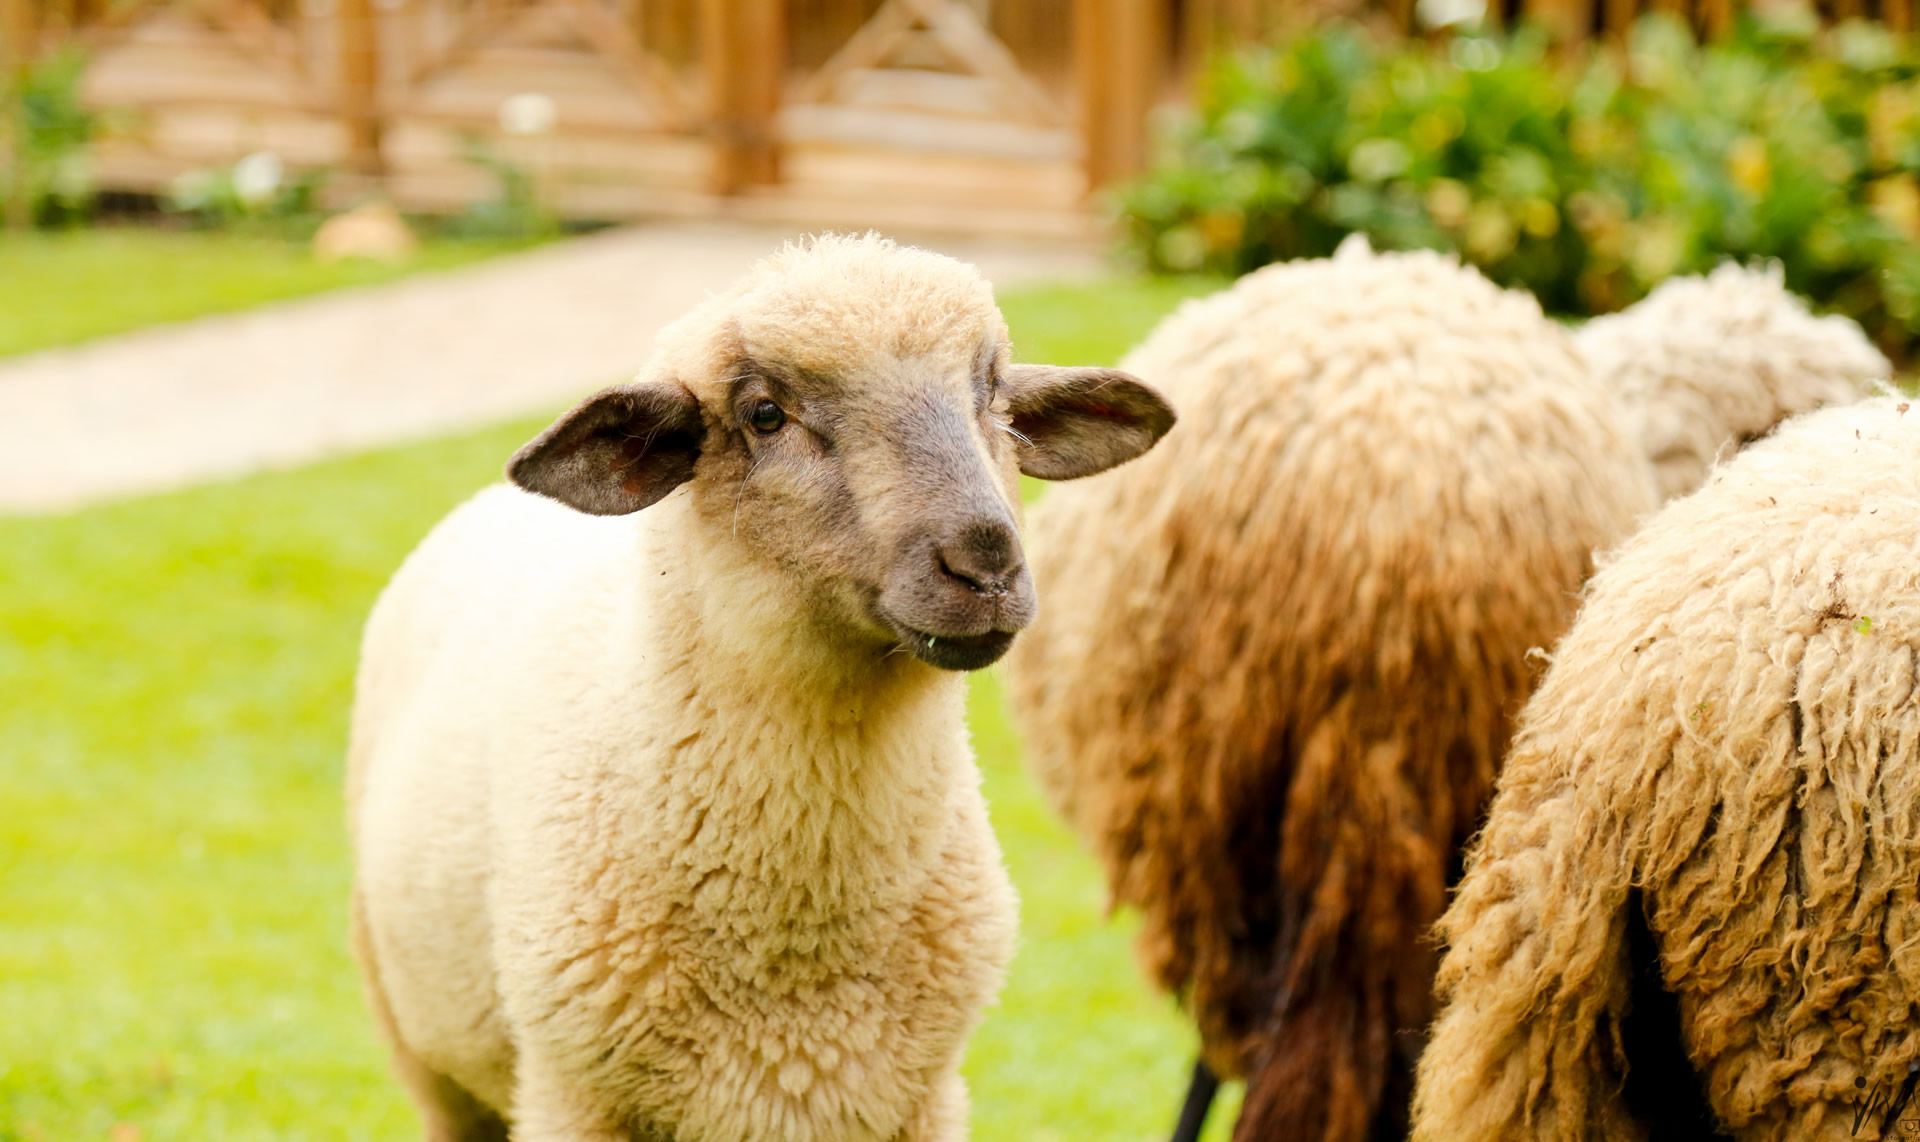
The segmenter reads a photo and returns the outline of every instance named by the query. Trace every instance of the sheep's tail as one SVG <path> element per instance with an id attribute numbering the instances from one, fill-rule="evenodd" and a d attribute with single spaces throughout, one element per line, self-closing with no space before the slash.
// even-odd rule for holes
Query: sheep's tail
<path id="1" fill-rule="evenodd" d="M 1273 1025 L 1264 1049 L 1259 1051 L 1248 1071 L 1245 1100 L 1233 1137 L 1236 1142 L 1273 1142 L 1280 1139 L 1302 1139 L 1314 1142 L 1361 1142 L 1366 1139 L 1404 1137 L 1411 1090 L 1411 1061 L 1395 1052 L 1388 1020 L 1364 996 L 1351 989 L 1337 987 L 1295 1005 Z"/>
<path id="2" fill-rule="evenodd" d="M 1430 992 L 1437 953 L 1425 937 L 1444 904 L 1455 830 L 1453 800 L 1463 777 L 1448 770 L 1448 751 L 1399 732 L 1365 733 L 1363 713 L 1345 701 L 1317 726 L 1298 754 L 1288 805 L 1315 807 L 1315 811 L 1289 811 L 1278 867 L 1282 925 L 1268 982 L 1266 1015 L 1245 1054 L 1247 1085 L 1235 1142 L 1364 1142 L 1371 1138 L 1404 1137 L 1422 1032 L 1431 1014 Z M 1463 782 L 1474 786 L 1491 774 Z"/>
<path id="3" fill-rule="evenodd" d="M 1441 1008 L 1419 1067 L 1412 1128 L 1413 1142 L 1491 1142 L 1524 1138 L 1543 1142 L 1631 1142 L 1647 1138 L 1626 1079 L 1636 975 L 1629 943 L 1633 898 L 1619 826 L 1578 803 L 1570 777 L 1557 776 L 1523 745 L 1510 758 L 1484 832 L 1468 858 L 1468 870 L 1438 929 L 1449 945 L 1436 982 Z M 1659 994 L 1657 964 L 1648 964 L 1653 987 L 1642 991 Z"/>

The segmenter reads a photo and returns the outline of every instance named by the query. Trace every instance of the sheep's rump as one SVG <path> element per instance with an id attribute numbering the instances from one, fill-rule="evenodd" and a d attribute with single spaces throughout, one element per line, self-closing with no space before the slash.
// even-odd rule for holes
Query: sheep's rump
<path id="1" fill-rule="evenodd" d="M 1854 321 L 1839 315 L 1816 317 L 1786 288 L 1779 265 L 1748 269 L 1729 262 L 1705 277 L 1672 278 L 1627 311 L 1589 321 L 1574 337 L 1602 385 L 1619 395 L 1630 431 L 1653 462 L 1663 495 L 1674 498 L 1698 488 L 1717 457 L 1766 434 L 1785 418 L 1829 404 L 1849 402 L 1865 394 L 1870 383 L 1890 377 L 1891 366 Z"/>
<path id="2" fill-rule="evenodd" d="M 1013 700 L 1041 783 L 1103 860 L 1114 901 L 1145 912 L 1140 954 L 1155 981 L 1189 999 L 1212 1067 L 1229 1077 L 1261 1069 L 1243 1113 L 1243 1136 L 1361 1138 L 1381 1107 L 1404 1116 L 1420 1031 L 1428 1019 L 1433 952 L 1419 937 L 1440 912 L 1459 846 L 1477 823 L 1515 712 L 1531 687 L 1530 649 L 1549 646 L 1569 620 L 1594 550 L 1617 540 L 1656 500 L 1648 466 L 1564 335 L 1527 296 L 1504 292 L 1449 258 L 1348 249 L 1334 259 L 1271 266 L 1175 313 L 1123 364 L 1167 392 L 1183 419 L 1154 452 L 1100 481 L 1053 488 L 1033 513 L 1031 557 L 1042 601 L 1040 621 L 1013 649 Z"/>
<path id="3" fill-rule="evenodd" d="M 1715 1129 L 1743 1140 L 1905 1138 L 1920 1121 L 1920 1103 L 1894 1110 L 1920 1047 L 1920 563 L 1920 410 L 1895 397 L 1800 417 L 1717 471 L 1703 490 L 1666 508 L 1603 569 L 1523 718 L 1484 832 L 1442 926 L 1450 946 L 1439 977 L 1444 1007 L 1420 1070 L 1415 1137 L 1426 1142 L 1702 1138 Z M 1675 1119 L 1690 1101 L 1700 1109 L 1691 1126 Z"/>

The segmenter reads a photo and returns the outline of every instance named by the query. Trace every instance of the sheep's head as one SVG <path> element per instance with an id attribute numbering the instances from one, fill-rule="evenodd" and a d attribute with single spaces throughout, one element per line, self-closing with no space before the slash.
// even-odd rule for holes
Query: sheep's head
<path id="1" fill-rule="evenodd" d="M 800 595 L 808 619 L 883 650 L 897 644 L 937 668 L 974 670 L 998 659 L 1035 615 L 1035 597 L 1017 529 L 1018 475 L 1065 480 L 1100 472 L 1146 452 L 1172 425 L 1174 413 L 1152 389 L 1118 370 L 1010 364 L 1004 324 L 987 285 L 969 266 L 874 238 L 823 238 L 772 257 L 743 282 L 663 333 L 657 358 L 639 383 L 608 389 L 577 406 L 517 454 L 507 469 L 513 482 L 593 515 L 639 512 L 685 483 L 696 523 L 717 550 L 776 573 Z"/>

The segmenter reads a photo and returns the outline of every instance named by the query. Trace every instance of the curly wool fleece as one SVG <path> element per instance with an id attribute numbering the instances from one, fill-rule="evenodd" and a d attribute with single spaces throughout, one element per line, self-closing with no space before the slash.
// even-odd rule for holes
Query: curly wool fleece
<path id="1" fill-rule="evenodd" d="M 1240 1137 L 1359 1140 L 1379 1123 L 1404 1122 L 1420 1028 L 1428 1021 L 1434 953 L 1420 938 L 1440 912 L 1458 848 L 1479 820 L 1515 712 L 1535 679 L 1526 655 L 1564 630 L 1595 549 L 1613 543 L 1658 502 L 1647 465 L 1563 333 L 1527 295 L 1503 291 L 1452 259 L 1429 253 L 1375 255 L 1354 242 L 1333 259 L 1273 265 L 1178 310 L 1126 361 L 1181 408 L 1182 424 L 1152 454 L 1100 481 L 1054 487 L 1031 514 L 1029 557 L 1046 607 L 1011 655 L 1013 703 L 1043 787 L 1103 861 L 1113 900 L 1146 913 L 1138 951 L 1153 979 L 1190 1000 L 1213 1069 L 1250 1078 Z"/>
<path id="2" fill-rule="evenodd" d="M 1872 382 L 1890 377 L 1891 365 L 1853 321 L 1841 316 L 1814 317 L 1786 287 L 1779 264 L 1750 269 L 1729 262 L 1706 276 L 1671 279 L 1624 313 L 1591 320 L 1575 336 L 1576 344 L 1604 385 L 1619 396 L 1631 430 L 1653 463 L 1664 497 L 1682 496 L 1700 486 L 1717 457 L 1765 434 L 1789 416 L 1864 396 Z"/>
<path id="3" fill-rule="evenodd" d="M 1585 1141 L 1707 1136 L 1715 1127 L 1745 1142 L 1895 1137 L 1886 1107 L 1920 1054 L 1920 610 L 1920 407 L 1886 396 L 1797 419 L 1719 470 L 1703 490 L 1666 508 L 1605 567 L 1522 720 L 1484 831 L 1441 930 L 1450 945 L 1439 978 L 1445 1005 L 1421 1065 L 1414 1137 L 1420 1142 Z"/>

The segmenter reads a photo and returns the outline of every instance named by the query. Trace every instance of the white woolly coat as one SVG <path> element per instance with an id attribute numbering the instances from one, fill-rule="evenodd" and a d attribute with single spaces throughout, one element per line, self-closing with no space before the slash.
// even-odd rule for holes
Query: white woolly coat
<path id="1" fill-rule="evenodd" d="M 765 644 L 728 645 L 726 615 L 784 603 L 728 590 L 757 580 L 728 566 L 725 550 L 690 551 L 685 493 L 631 517 L 593 518 L 507 487 L 483 492 L 439 526 L 396 576 L 369 622 L 352 745 L 358 885 L 382 992 L 406 1048 L 495 1108 L 517 1107 L 516 1138 L 728 1140 L 882 1140 L 959 1137 L 966 1101 L 953 1069 L 976 1014 L 995 993 L 1014 938 L 1014 899 L 991 836 L 963 724 L 961 679 L 913 668 L 889 695 L 845 690 L 826 665 Z M 679 1109 L 673 1121 L 608 1122 L 595 1117 L 610 1104 Z"/>

